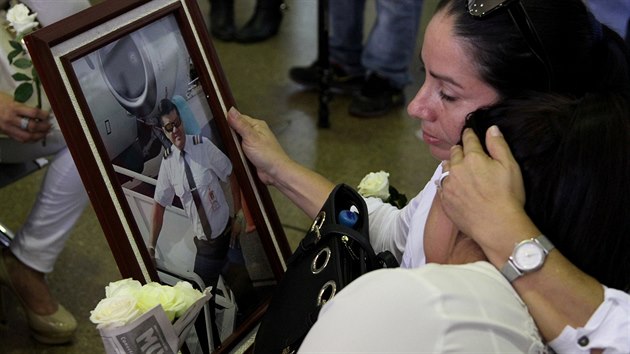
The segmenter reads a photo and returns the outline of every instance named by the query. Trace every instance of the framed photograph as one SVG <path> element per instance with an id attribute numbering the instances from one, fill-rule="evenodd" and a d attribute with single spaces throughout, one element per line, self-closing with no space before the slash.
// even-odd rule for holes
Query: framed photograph
<path id="1" fill-rule="evenodd" d="M 213 286 L 214 296 L 204 309 L 187 344 L 189 352 L 227 352 L 252 346 L 256 326 L 275 285 L 286 269 L 285 260 L 291 252 L 268 192 L 243 154 L 238 137 L 227 124 L 226 113 L 235 103 L 195 0 L 108 0 L 35 32 L 24 38 L 58 122 L 77 166 L 122 275 L 145 282 L 156 281 L 172 284 L 185 279 L 200 288 Z"/>

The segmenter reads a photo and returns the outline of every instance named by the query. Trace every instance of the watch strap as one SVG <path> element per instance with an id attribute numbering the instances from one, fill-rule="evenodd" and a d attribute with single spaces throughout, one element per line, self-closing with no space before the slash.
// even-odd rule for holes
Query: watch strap
<path id="1" fill-rule="evenodd" d="M 555 248 L 555 247 L 547 237 L 543 235 L 540 235 L 532 240 L 536 242 L 541 245 L 546 254 L 548 254 L 551 250 Z"/>
<path id="2" fill-rule="evenodd" d="M 512 261 L 511 257 L 510 257 L 500 270 L 500 271 L 505 278 L 511 283 L 519 277 L 523 275 L 523 273 L 519 270 L 516 267 Z"/>
<path id="3" fill-rule="evenodd" d="M 513 259 L 514 251 L 506 263 L 501 267 L 500 271 L 505 278 L 511 283 L 518 278 L 529 272 L 524 272 L 515 266 Z M 524 242 L 532 241 L 539 245 L 544 251 L 545 256 L 542 261 L 542 264 L 535 270 L 540 269 L 546 260 L 546 256 L 549 252 L 555 248 L 555 247 L 547 237 L 543 235 L 536 236 L 537 237 L 522 241 L 521 243 Z M 517 243 L 514 249 L 516 249 L 520 243 Z"/>

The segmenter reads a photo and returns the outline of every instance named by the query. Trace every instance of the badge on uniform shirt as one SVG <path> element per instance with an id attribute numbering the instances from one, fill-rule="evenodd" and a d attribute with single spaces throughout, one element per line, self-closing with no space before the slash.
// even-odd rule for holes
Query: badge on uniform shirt
<path id="1" fill-rule="evenodd" d="M 216 199 L 216 197 L 213 190 L 211 189 L 210 188 L 209 194 L 209 198 L 211 205 L 212 212 L 218 210 L 220 205 Z"/>

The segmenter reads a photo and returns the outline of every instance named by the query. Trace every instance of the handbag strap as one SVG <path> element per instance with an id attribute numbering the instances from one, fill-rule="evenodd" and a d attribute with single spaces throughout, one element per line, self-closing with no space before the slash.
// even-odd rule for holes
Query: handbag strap
<path id="1" fill-rule="evenodd" d="M 287 263 L 290 264 L 301 257 L 301 256 L 312 248 L 317 246 L 318 243 L 328 238 L 333 237 L 339 238 L 344 242 L 344 237 L 348 237 L 345 241 L 352 241 L 359 246 L 359 248 L 365 252 L 365 257 L 369 270 L 380 268 L 375 252 L 368 240 L 365 236 L 353 229 L 343 225 L 335 224 L 325 224 L 324 226 L 312 228 L 302 240 L 292 256 L 288 259 Z"/>
<path id="2" fill-rule="evenodd" d="M 374 250 L 366 237 L 360 233 L 355 230 L 342 225 L 324 225 L 320 231 L 324 237 L 347 237 L 351 240 L 357 243 L 361 249 L 367 253 L 367 257 L 372 260 L 375 256 Z"/>
<path id="3" fill-rule="evenodd" d="M 286 261 L 289 265 L 322 240 L 331 237 L 346 238 L 358 246 L 367 262 L 367 270 L 382 268 L 398 267 L 398 263 L 393 255 L 388 251 L 380 252 L 377 256 L 369 241 L 368 212 L 364 199 L 351 186 L 340 184 L 333 189 L 313 223 L 310 229 L 302 240 L 293 255 Z M 346 226 L 339 213 L 356 208 L 358 218 L 354 225 Z"/>

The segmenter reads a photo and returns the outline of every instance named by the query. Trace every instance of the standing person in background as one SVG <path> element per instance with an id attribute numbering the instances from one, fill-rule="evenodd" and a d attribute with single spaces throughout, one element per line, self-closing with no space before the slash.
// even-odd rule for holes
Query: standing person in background
<path id="1" fill-rule="evenodd" d="M 353 95 L 348 111 L 351 115 L 362 117 L 372 117 L 385 115 L 391 110 L 404 105 L 405 99 L 402 88 L 410 83 L 409 65 L 413 59 L 423 0 L 376 0 L 376 20 L 364 44 L 365 0 L 338 0 L 329 2 L 330 30 L 329 46 L 332 75 L 330 86 L 334 91 Z M 319 88 L 322 64 L 316 61 L 308 67 L 291 67 L 289 74 L 292 80 L 310 89 Z"/>
<path id="2" fill-rule="evenodd" d="M 52 272 L 55 263 L 64 246 L 72 228 L 89 202 L 78 172 L 54 118 L 47 111 L 13 101 L 11 94 L 17 85 L 11 78 L 14 68 L 7 62 L 8 34 L 1 38 L 4 55 L 0 55 L 0 114 L 0 132 L 7 136 L 0 136 L 0 154 L 1 162 L 19 163 L 46 156 L 55 155 L 48 169 L 34 205 L 25 223 L 15 236 L 9 249 L 2 249 L 0 255 L 0 284 L 10 289 L 19 300 L 26 314 L 29 326 L 35 339 L 46 344 L 66 343 L 71 340 L 77 325 L 75 318 L 52 295 L 46 280 L 46 274 Z M 90 6 L 87 0 L 56 2 L 41 0 L 22 0 L 36 14 L 40 25 L 47 25 Z"/>
<path id="3" fill-rule="evenodd" d="M 283 0 L 256 0 L 255 10 L 252 16 L 243 27 L 237 30 L 235 24 L 234 5 L 234 0 L 209 0 L 211 5 L 210 18 L 211 33 L 214 37 L 223 41 L 236 41 L 242 43 L 254 43 L 263 41 L 276 35 L 280 26 L 286 5 Z"/>

